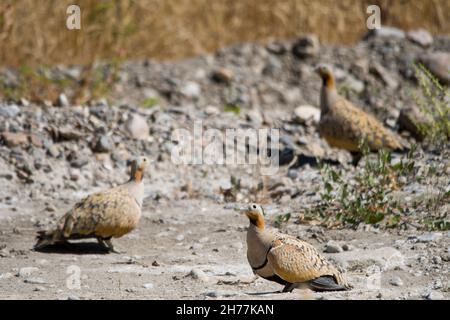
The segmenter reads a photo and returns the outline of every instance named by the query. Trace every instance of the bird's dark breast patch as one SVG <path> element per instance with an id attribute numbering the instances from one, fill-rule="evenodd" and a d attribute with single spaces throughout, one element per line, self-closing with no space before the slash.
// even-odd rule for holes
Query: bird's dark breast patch
<path id="1" fill-rule="evenodd" d="M 273 275 L 269 277 L 263 277 L 264 279 L 275 282 L 279 284 L 284 285 L 290 284 L 290 283 L 284 280 L 280 277 L 277 275 Z"/>

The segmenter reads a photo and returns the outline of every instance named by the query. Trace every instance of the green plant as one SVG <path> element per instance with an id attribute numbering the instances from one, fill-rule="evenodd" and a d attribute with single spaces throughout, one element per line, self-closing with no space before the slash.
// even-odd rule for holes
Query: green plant
<path id="1" fill-rule="evenodd" d="M 402 159 L 393 165 L 390 153 L 380 150 L 375 158 L 371 157 L 367 144 L 362 144 L 361 148 L 364 158 L 364 166 L 350 180 L 344 178 L 345 169 L 336 169 L 328 165 L 321 165 L 323 189 L 321 196 L 321 202 L 316 209 L 320 216 L 328 222 L 336 223 L 336 221 L 346 224 L 355 225 L 362 222 L 370 224 L 375 224 L 383 222 L 386 227 L 396 227 L 401 221 L 401 216 L 404 208 L 391 196 L 391 192 L 399 188 L 399 176 L 413 178 L 415 171 L 415 165 L 413 157 L 414 149 L 407 155 L 406 159 Z"/>
<path id="2" fill-rule="evenodd" d="M 281 214 L 276 216 L 274 223 L 277 228 L 279 228 L 281 227 L 283 223 L 287 223 L 290 219 L 291 217 L 291 213 L 287 213 L 285 214 Z"/>
<path id="3" fill-rule="evenodd" d="M 241 110 L 240 106 L 233 104 L 226 104 L 224 108 L 224 111 L 227 112 L 231 112 L 237 114 L 235 115 L 239 115 Z"/>
<path id="4" fill-rule="evenodd" d="M 146 99 L 141 103 L 141 107 L 146 108 L 151 108 L 159 104 L 159 100 L 156 98 L 152 97 L 147 99 Z"/>
<path id="5" fill-rule="evenodd" d="M 430 121 L 416 124 L 419 129 L 425 138 L 425 142 L 432 146 L 441 148 L 450 142 L 450 95 L 447 88 L 441 85 L 435 76 L 421 64 L 413 66 L 415 67 L 415 73 L 418 80 L 422 95 L 420 98 L 417 94 L 414 97 L 423 114 L 429 116 Z"/>

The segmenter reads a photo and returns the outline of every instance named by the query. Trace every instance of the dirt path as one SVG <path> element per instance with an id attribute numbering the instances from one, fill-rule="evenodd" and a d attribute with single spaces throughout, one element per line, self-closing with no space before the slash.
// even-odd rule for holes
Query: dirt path
<path id="1" fill-rule="evenodd" d="M 290 294 L 273 293 L 281 286 L 254 277 L 246 260 L 245 232 L 248 221 L 237 212 L 207 201 L 187 200 L 175 202 L 169 206 L 156 208 L 147 206 L 138 229 L 124 238 L 115 241 L 117 247 L 123 254 L 106 254 L 100 251 L 96 244 L 80 244 L 71 249 L 57 248 L 49 252 L 31 252 L 36 228 L 32 222 L 38 217 L 27 214 L 16 215 L 0 220 L 1 267 L 0 272 L 0 299 L 193 299 L 216 298 L 245 299 L 348 299 L 367 299 L 450 298 L 448 290 L 448 252 L 450 244 L 450 234 L 434 233 L 431 241 L 406 234 L 398 235 L 378 233 L 373 231 L 327 231 L 317 227 L 290 224 L 285 227 L 285 231 L 305 238 L 321 250 L 330 238 L 348 246 L 351 250 L 327 255 L 347 268 L 350 281 L 355 287 L 352 291 L 341 293 L 313 293 L 307 290 L 297 290 Z M 78 289 L 77 274 L 80 280 Z"/>

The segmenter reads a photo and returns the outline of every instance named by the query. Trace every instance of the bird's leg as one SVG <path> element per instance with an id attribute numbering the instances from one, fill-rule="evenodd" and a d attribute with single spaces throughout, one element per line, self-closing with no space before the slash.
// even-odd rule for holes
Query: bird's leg
<path id="1" fill-rule="evenodd" d="M 289 292 L 289 293 L 293 291 L 296 286 L 296 284 L 294 283 L 288 283 L 290 284 L 285 284 L 287 285 L 283 288 L 282 293 L 284 293 Z"/>
<path id="2" fill-rule="evenodd" d="M 120 254 L 120 252 L 115 250 L 113 245 L 111 241 L 111 238 L 107 238 L 109 239 L 104 239 L 105 242 L 110 252 L 111 252 L 115 253 Z"/>
<path id="3" fill-rule="evenodd" d="M 97 237 L 97 240 L 100 245 L 109 251 L 110 249 L 109 247 L 101 237 Z"/>

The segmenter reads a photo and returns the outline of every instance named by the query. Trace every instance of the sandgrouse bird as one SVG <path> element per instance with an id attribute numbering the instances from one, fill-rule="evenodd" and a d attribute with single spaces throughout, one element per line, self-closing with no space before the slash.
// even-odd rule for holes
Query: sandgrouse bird
<path id="1" fill-rule="evenodd" d="M 50 245 L 57 243 L 68 243 L 68 240 L 77 239 L 96 238 L 99 243 L 104 246 L 111 252 L 116 252 L 111 241 L 112 238 L 118 238 L 132 231 L 137 225 L 140 219 L 144 193 L 143 174 L 150 161 L 145 157 L 140 157 L 133 160 L 131 167 L 131 173 L 129 181 L 123 184 L 105 191 L 93 194 L 77 203 L 73 208 L 60 218 L 55 229 L 46 231 L 38 231 L 37 242 L 34 248 L 38 250 Z"/>
<path id="2" fill-rule="evenodd" d="M 316 71 L 321 78 L 323 82 L 320 95 L 320 104 L 321 114 L 318 127 L 320 135 L 328 142 L 330 146 L 347 150 L 357 155 L 360 154 L 360 145 L 362 141 L 366 142 L 371 151 L 376 151 L 381 149 L 392 150 L 403 150 L 404 146 L 396 135 L 387 129 L 373 116 L 360 109 L 338 94 L 335 87 L 335 79 L 329 67 L 323 64 L 316 67 Z"/>
<path id="3" fill-rule="evenodd" d="M 264 210 L 259 204 L 251 204 L 243 210 L 251 222 L 247 234 L 247 258 L 254 273 L 267 280 L 273 281 L 285 286 L 282 292 L 290 292 L 297 287 L 306 286 L 315 291 L 337 291 L 350 289 L 351 287 L 346 281 L 343 274 L 339 271 L 327 260 L 311 245 L 294 237 L 284 234 L 271 232 L 265 229 Z"/>

